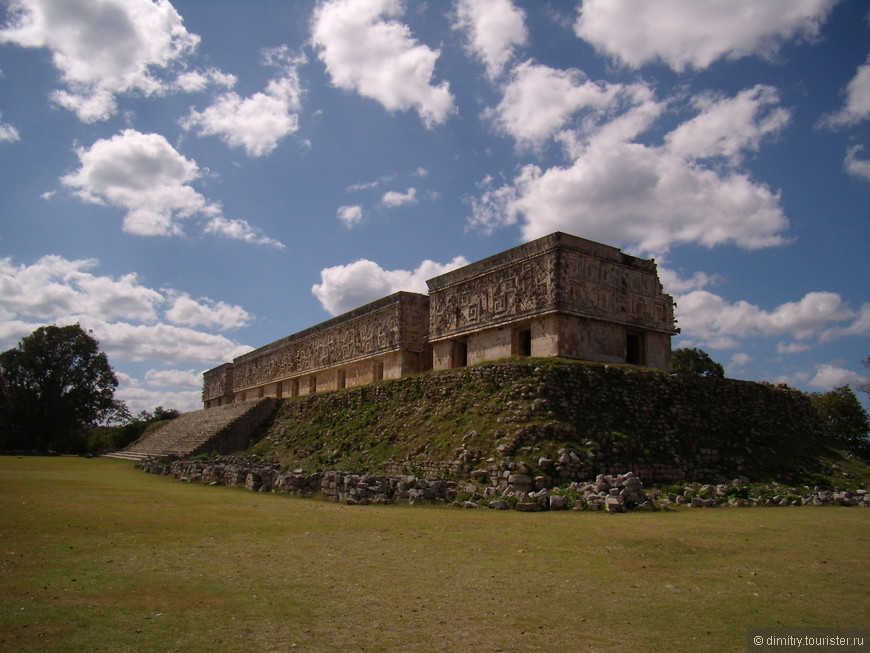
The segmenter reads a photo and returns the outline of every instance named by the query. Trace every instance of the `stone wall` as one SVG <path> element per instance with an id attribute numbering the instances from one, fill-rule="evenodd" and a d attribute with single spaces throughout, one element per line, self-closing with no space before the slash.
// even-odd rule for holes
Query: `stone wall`
<path id="1" fill-rule="evenodd" d="M 627 362 L 665 369 L 670 369 L 670 338 L 674 332 L 673 299 L 662 291 L 655 262 L 626 255 L 618 249 L 562 233 L 556 233 L 429 280 L 430 304 L 429 339 L 433 346 L 435 369 L 443 369 L 516 355 L 559 356 L 602 362 Z"/>
<path id="2" fill-rule="evenodd" d="M 834 491 L 808 487 L 790 488 L 775 485 L 749 486 L 744 478 L 714 485 L 695 483 L 669 489 L 646 491 L 642 479 L 632 472 L 611 475 L 599 474 L 594 481 L 574 481 L 555 489 L 540 476 L 534 478 L 522 473 L 507 473 L 490 483 L 485 476 L 477 476 L 472 483 L 404 475 L 362 474 L 334 470 L 322 472 L 282 471 L 275 466 L 260 464 L 240 457 L 225 457 L 209 461 L 174 460 L 170 462 L 152 459 L 137 464 L 145 472 L 170 475 L 182 481 L 246 488 L 251 491 L 284 493 L 302 497 L 317 497 L 350 505 L 406 503 L 411 504 L 450 504 L 464 508 L 486 507 L 501 510 L 512 508 L 526 512 L 573 509 L 618 513 L 633 509 L 656 510 L 682 505 L 694 508 L 731 507 L 819 506 L 832 505 L 870 507 L 870 493 L 863 489 L 852 491 Z"/>
<path id="3" fill-rule="evenodd" d="M 236 358 L 232 363 L 205 372 L 203 398 L 206 407 L 234 401 L 245 401 L 258 398 L 299 396 L 364 384 L 377 380 L 399 378 L 431 368 L 431 351 L 427 342 L 428 314 L 428 297 L 415 293 L 399 292 L 313 327 L 282 339 Z"/>
<path id="4" fill-rule="evenodd" d="M 226 363 L 211 370 L 206 371 L 203 375 L 203 401 L 206 408 L 218 406 L 233 402 L 234 396 L 234 379 L 233 370 L 234 368 L 232 363 Z"/>
<path id="5" fill-rule="evenodd" d="M 823 428 L 807 397 L 799 391 L 744 381 L 681 376 L 650 369 L 559 361 L 535 363 L 500 363 L 431 374 L 284 403 L 262 445 L 289 453 L 288 464 L 309 459 L 320 465 L 350 465 L 374 472 L 464 478 L 482 470 L 493 482 L 506 473 L 526 473 L 550 477 L 555 484 L 633 471 L 647 482 L 666 483 L 683 480 L 707 482 L 744 475 L 754 479 L 773 473 L 786 475 L 798 469 L 824 438 Z"/>

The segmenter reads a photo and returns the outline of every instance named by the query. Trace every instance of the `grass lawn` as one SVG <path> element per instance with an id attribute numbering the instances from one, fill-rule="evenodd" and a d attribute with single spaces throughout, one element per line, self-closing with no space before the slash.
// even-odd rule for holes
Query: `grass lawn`
<path id="1" fill-rule="evenodd" d="M 870 510 L 858 508 L 711 509 L 617 515 L 567 512 L 542 513 L 397 506 L 350 507 L 316 500 L 189 484 L 140 472 L 127 462 L 102 459 L 0 457 L 0 650 L 5 651 L 517 651 L 745 651 L 746 628 L 786 626 L 864 627 L 870 624 L 870 567 L 867 563 Z"/>

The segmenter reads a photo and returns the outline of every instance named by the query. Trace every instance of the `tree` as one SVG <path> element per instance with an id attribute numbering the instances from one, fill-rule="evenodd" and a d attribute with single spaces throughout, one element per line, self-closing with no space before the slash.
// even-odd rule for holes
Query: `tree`
<path id="1" fill-rule="evenodd" d="M 0 353 L 0 449 L 53 449 L 65 452 L 80 452 L 84 446 L 84 436 L 88 428 L 113 415 L 126 412 L 124 404 L 113 397 L 118 382 L 105 354 L 99 351 L 98 343 L 91 334 L 76 324 L 67 326 L 44 326 L 22 339 L 15 348 Z"/>
<path id="2" fill-rule="evenodd" d="M 832 437 L 847 449 L 867 458 L 870 451 L 870 418 L 852 390 L 846 385 L 836 388 L 826 393 L 812 393 L 810 397 L 812 404 L 826 425 Z"/>
<path id="3" fill-rule="evenodd" d="M 699 376 L 714 378 L 724 378 L 724 369 L 722 365 L 712 360 L 710 356 L 703 350 L 695 348 L 682 348 L 673 352 L 672 357 L 672 366 L 674 373 Z"/>
<path id="4" fill-rule="evenodd" d="M 870 381 L 866 381 L 860 383 L 856 386 L 860 391 L 865 393 L 870 394 Z M 861 362 L 866 368 L 870 368 L 870 357 Z"/>

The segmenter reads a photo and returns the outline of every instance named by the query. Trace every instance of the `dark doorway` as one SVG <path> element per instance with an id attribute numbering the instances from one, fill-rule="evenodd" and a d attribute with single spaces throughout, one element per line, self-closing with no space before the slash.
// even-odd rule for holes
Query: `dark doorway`
<path id="1" fill-rule="evenodd" d="M 532 355 L 532 338 L 531 329 L 522 329 L 517 332 L 516 337 L 516 355 L 520 356 L 529 357 Z"/>
<path id="2" fill-rule="evenodd" d="M 643 365 L 643 338 L 642 334 L 632 333 L 628 333 L 626 340 L 626 363 L 636 365 Z"/>
<path id="3" fill-rule="evenodd" d="M 451 367 L 454 368 L 463 367 L 467 366 L 467 340 L 460 340 L 458 341 L 453 341 L 451 355 Z"/>

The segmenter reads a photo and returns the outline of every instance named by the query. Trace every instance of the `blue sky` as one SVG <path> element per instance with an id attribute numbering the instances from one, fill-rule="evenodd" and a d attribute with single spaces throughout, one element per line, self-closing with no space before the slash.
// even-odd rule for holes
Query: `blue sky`
<path id="1" fill-rule="evenodd" d="M 867 380 L 870 332 L 868 207 L 870 203 L 870 8 L 860 0 L 654 0 L 527 0 L 332 0 L 320 2 L 274 0 L 10 0 L 0 6 L 0 349 L 10 348 L 39 325 L 78 322 L 93 331 L 122 381 L 117 394 L 134 412 L 158 406 L 188 410 L 200 407 L 201 371 L 398 289 L 425 292 L 425 279 L 554 231 L 566 231 L 657 260 L 666 291 L 675 296 L 681 333 L 673 347 L 702 347 L 735 378 L 783 382 L 811 392 Z"/>

